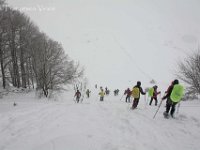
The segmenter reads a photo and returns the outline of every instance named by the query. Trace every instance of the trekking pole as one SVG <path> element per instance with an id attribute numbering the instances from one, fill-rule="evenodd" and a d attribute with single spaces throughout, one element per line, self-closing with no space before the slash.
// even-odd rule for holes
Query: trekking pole
<path id="1" fill-rule="evenodd" d="M 84 97 L 84 93 L 83 96 L 82 96 L 80 101 L 82 104 Z"/>
<path id="2" fill-rule="evenodd" d="M 124 95 L 124 93 L 120 99 L 120 101 L 121 101 Z"/>
<path id="3" fill-rule="evenodd" d="M 180 107 L 180 103 L 179 101 L 177 108 L 176 114 L 180 113 L 179 112 Z"/>
<path id="4" fill-rule="evenodd" d="M 145 93 L 144 100 L 144 107 L 146 108 L 147 105 L 146 100 L 146 95 Z"/>
<path id="5" fill-rule="evenodd" d="M 155 118 L 162 104 L 163 99 L 162 101 L 161 99 L 161 101 L 156 112 L 153 117 L 153 120 Z"/>
<path id="6" fill-rule="evenodd" d="M 75 97 L 73 97 L 73 101 L 76 103 Z"/>

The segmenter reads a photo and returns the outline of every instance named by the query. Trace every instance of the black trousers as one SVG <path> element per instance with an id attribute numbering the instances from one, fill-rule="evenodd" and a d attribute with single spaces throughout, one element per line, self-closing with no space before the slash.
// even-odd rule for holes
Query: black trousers
<path id="1" fill-rule="evenodd" d="M 133 104 L 132 106 L 133 110 L 135 107 L 136 109 L 139 102 L 139 98 L 134 98 Z"/>
<path id="2" fill-rule="evenodd" d="M 80 97 L 76 97 L 77 104 L 78 102 L 79 104 Z"/>
<path id="3" fill-rule="evenodd" d="M 156 107 L 157 105 L 157 101 L 158 103 L 157 98 L 158 97 L 151 97 L 151 99 L 149 105 L 151 105 L 154 98 L 155 102 Z"/>
<path id="4" fill-rule="evenodd" d="M 175 109 L 177 102 L 172 102 L 171 99 L 167 99 L 166 106 L 166 113 L 169 113 L 170 111 L 170 115 L 173 116 L 175 111 Z M 170 110 L 171 108 L 171 112 Z"/>
<path id="5" fill-rule="evenodd" d="M 100 97 L 100 101 L 103 101 L 104 99 L 104 97 Z"/>
<path id="6" fill-rule="evenodd" d="M 130 96 L 126 96 L 126 102 L 130 102 Z"/>

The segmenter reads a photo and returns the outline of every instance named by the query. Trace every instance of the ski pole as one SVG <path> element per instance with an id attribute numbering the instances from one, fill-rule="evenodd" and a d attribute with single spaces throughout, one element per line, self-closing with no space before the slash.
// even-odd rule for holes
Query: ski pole
<path id="1" fill-rule="evenodd" d="M 162 104 L 163 99 L 162 101 L 161 99 L 161 101 L 156 112 L 153 117 L 153 120 L 155 118 Z"/>
<path id="2" fill-rule="evenodd" d="M 146 93 L 144 97 L 145 101 L 145 108 L 148 104 L 148 96 L 147 98 Z"/>
<path id="3" fill-rule="evenodd" d="M 179 113 L 180 103 L 179 101 L 177 108 L 176 114 L 178 114 Z"/>
<path id="4" fill-rule="evenodd" d="M 73 97 L 73 101 L 76 103 L 75 97 Z"/>
<path id="5" fill-rule="evenodd" d="M 122 95 L 122 97 L 120 98 L 120 102 L 121 101 L 124 95 Z"/>

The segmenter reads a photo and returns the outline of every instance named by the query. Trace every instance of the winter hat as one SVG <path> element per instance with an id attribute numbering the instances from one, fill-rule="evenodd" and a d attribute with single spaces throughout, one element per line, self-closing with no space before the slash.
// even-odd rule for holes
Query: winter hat
<path id="1" fill-rule="evenodd" d="M 176 84 L 179 84 L 179 82 L 176 78 L 173 82 L 174 86 Z"/>
<path id="2" fill-rule="evenodd" d="M 139 81 L 137 81 L 137 86 L 141 86 L 141 82 Z"/>

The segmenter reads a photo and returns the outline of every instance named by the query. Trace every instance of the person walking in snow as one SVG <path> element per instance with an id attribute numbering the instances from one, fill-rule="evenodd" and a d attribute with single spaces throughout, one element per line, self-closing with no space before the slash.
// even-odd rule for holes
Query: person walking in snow
<path id="1" fill-rule="evenodd" d="M 119 93 L 119 89 L 116 90 L 116 95 L 120 94 Z"/>
<path id="2" fill-rule="evenodd" d="M 109 91 L 107 87 L 105 89 L 105 94 L 108 95 L 109 95 Z"/>
<path id="3" fill-rule="evenodd" d="M 116 96 L 116 90 L 112 91 L 114 92 L 114 96 Z"/>
<path id="4" fill-rule="evenodd" d="M 157 99 L 157 95 L 158 95 L 162 92 L 158 91 L 160 92 L 157 91 L 158 86 L 156 85 L 151 88 L 153 88 L 153 92 L 151 96 L 151 99 L 149 105 L 151 105 L 153 100 L 155 100 L 155 106 L 157 106 L 158 100 Z"/>
<path id="5" fill-rule="evenodd" d="M 104 99 L 105 93 L 102 87 L 101 86 L 99 94 L 100 96 L 100 101 L 103 101 Z"/>
<path id="6" fill-rule="evenodd" d="M 139 102 L 140 96 L 140 94 L 145 95 L 146 94 L 143 90 L 141 86 L 141 83 L 142 82 L 138 81 L 136 86 L 133 87 L 132 92 L 131 92 L 134 99 L 132 106 L 132 110 L 133 109 L 137 108 L 137 106 Z"/>
<path id="7" fill-rule="evenodd" d="M 131 91 L 128 87 L 126 91 L 125 89 L 124 95 L 126 95 L 126 99 L 125 102 L 129 102 L 130 104 Z"/>
<path id="8" fill-rule="evenodd" d="M 177 103 L 180 102 L 181 99 L 183 95 L 183 86 L 180 85 L 178 80 L 177 79 L 173 81 L 171 86 L 169 86 L 169 87 L 166 94 L 162 99 L 163 100 L 167 99 L 166 111 L 163 113 L 164 117 L 168 118 L 169 116 L 168 112 L 169 113 L 170 112 L 171 117 L 174 117 L 175 108 Z M 170 110 L 171 108 L 171 112 Z"/>
<path id="9" fill-rule="evenodd" d="M 75 98 L 76 96 L 76 102 L 79 103 L 81 95 L 80 91 L 78 90 L 77 90 L 74 96 Z"/>
<path id="10" fill-rule="evenodd" d="M 117 96 L 119 93 L 119 89 L 115 89 L 114 92 L 114 96 Z"/>
<path id="11" fill-rule="evenodd" d="M 90 96 L 91 91 L 88 89 L 86 91 L 87 98 L 91 97 Z"/>

